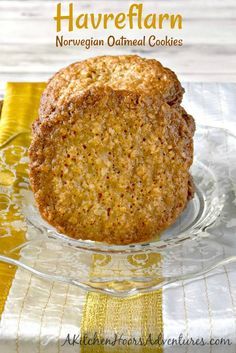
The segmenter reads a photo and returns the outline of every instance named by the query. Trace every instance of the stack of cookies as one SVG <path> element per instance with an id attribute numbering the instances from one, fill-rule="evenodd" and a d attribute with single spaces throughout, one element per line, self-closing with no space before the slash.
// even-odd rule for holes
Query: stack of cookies
<path id="1" fill-rule="evenodd" d="M 189 172 L 193 157 L 193 137 L 195 126 L 193 118 L 180 106 L 184 91 L 175 74 L 155 60 L 146 59 L 136 56 L 103 56 L 75 63 L 55 74 L 49 82 L 42 96 L 38 117 L 33 126 L 33 137 L 29 152 L 30 160 L 30 179 L 36 202 L 42 217 L 60 232 L 75 239 L 85 239 L 116 244 L 127 244 L 148 241 L 174 223 L 193 195 L 193 186 Z"/>

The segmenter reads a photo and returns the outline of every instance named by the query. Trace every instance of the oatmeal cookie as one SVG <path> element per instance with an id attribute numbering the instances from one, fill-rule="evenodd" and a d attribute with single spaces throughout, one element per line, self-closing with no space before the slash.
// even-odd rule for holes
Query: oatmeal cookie
<path id="1" fill-rule="evenodd" d="M 152 59 L 147 59 L 136 56 L 129 55 L 125 56 L 104 56 L 91 58 L 83 61 L 74 63 L 56 73 L 50 80 L 42 96 L 39 113 L 39 120 L 49 117 L 57 105 L 63 105 L 68 96 L 75 97 L 78 93 L 95 85 L 107 85 L 114 89 L 136 91 L 140 93 L 144 92 L 153 95 L 157 93 L 161 94 L 166 102 L 171 105 L 178 104 L 182 101 L 182 97 L 184 91 L 174 72 L 167 68 L 163 67 L 159 61 Z"/>
<path id="2" fill-rule="evenodd" d="M 193 143 L 192 134 L 187 121 L 179 110 L 169 106 L 161 95 L 120 90 L 114 90 L 108 87 L 98 86 L 76 94 L 67 95 L 63 101 L 52 114 L 52 119 L 45 119 L 36 129 L 30 149 L 30 180 L 41 215 L 60 232 L 77 239 L 88 239 L 116 244 L 126 244 L 145 241 L 150 239 L 174 223 L 187 204 L 189 196 L 189 170 L 193 157 Z"/>

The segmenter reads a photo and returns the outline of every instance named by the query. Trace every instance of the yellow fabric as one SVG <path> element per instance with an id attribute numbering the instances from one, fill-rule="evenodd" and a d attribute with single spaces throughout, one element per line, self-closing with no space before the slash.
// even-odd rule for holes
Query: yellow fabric
<path id="1" fill-rule="evenodd" d="M 162 303 L 162 290 L 129 298 L 116 298 L 108 295 L 89 292 L 87 295 L 87 299 L 85 303 L 83 317 L 81 325 L 81 336 L 87 335 L 92 337 L 95 331 L 99 340 L 105 339 L 109 339 L 114 342 L 114 335 L 117 334 L 117 337 L 123 336 L 127 341 L 141 338 L 145 343 L 151 334 L 152 339 L 157 339 L 163 332 Z M 134 267 L 139 266 L 139 261 L 142 261 L 142 268 L 150 268 L 160 262 L 161 258 L 159 254 L 156 253 L 128 255 L 127 259 Z M 138 346 L 125 344 L 121 343 L 117 345 L 119 352 L 132 353 L 132 351 L 146 353 L 152 352 L 163 353 L 163 348 L 156 345 L 147 344 Z M 98 278 L 101 273 L 101 269 L 100 264 L 106 265 L 110 260 L 110 255 L 95 254 L 91 271 L 90 278 Z M 81 346 L 81 353 L 87 353 L 91 352 L 98 353 L 108 352 L 109 348 L 113 352 L 111 345 L 89 346 Z"/>
<path id="2" fill-rule="evenodd" d="M 104 294 L 88 293 L 84 307 L 81 331 L 82 335 L 90 335 L 96 332 L 100 338 L 109 336 L 113 337 L 114 334 L 124 334 L 127 338 L 132 337 L 141 338 L 145 340 L 149 334 L 156 337 L 163 332 L 162 307 L 162 294 L 160 290 L 156 292 L 125 299 L 115 298 Z M 14 145 L 27 147 L 29 143 L 30 129 L 30 125 L 37 115 L 38 107 L 41 94 L 45 86 L 45 83 L 8 83 L 6 89 L 0 124 L 0 150 L 14 142 Z M 0 263 L 0 314 L 2 313 L 13 278 L 14 280 L 15 270 L 13 267 Z M 99 346 L 81 346 L 82 352 L 107 352 L 111 347 L 111 351 L 117 350 L 125 352 L 162 352 L 162 348 L 155 346 L 118 346 L 118 348 L 101 345 Z M 11 249 L 21 244 L 24 239 L 22 232 L 12 233 L 8 237 L 1 233 L 0 227 L 0 248 L 1 252 L 6 254 Z M 11 170 L 0 170 L 0 182 L 7 187 L 14 187 L 14 178 L 11 178 Z M 0 207 L 4 207 L 6 195 L 0 194 Z M 155 262 L 161 260 L 155 253 L 155 256 L 151 256 L 149 260 Z M 11 217 L 14 217 L 14 210 L 8 214 L 10 224 Z M 18 251 L 15 251 L 13 256 L 18 257 Z M 95 274 L 97 269 L 96 267 L 92 269 Z M 2 220 L 0 215 L 0 225 Z M 4 199 L 1 203 L 1 197 Z"/>
<path id="3" fill-rule="evenodd" d="M 23 137 L 19 136 L 21 143 L 25 143 L 23 134 L 29 132 L 31 128 L 31 124 L 37 116 L 40 96 L 41 96 L 42 92 L 45 87 L 45 83 L 8 83 L 6 88 L 0 123 L 0 145 L 4 144 L 14 136 L 21 134 Z"/>
<path id="4" fill-rule="evenodd" d="M 150 334 L 153 340 L 157 339 L 159 335 L 162 335 L 163 330 L 162 307 L 162 295 L 161 290 L 151 293 L 128 298 L 117 298 L 102 294 L 92 293 L 88 293 L 84 309 L 83 318 L 81 326 L 81 336 L 87 335 L 93 338 L 93 334 L 97 332 L 97 337 L 107 339 L 114 341 L 114 335 L 117 334 L 118 338 L 122 335 L 124 339 L 139 340 L 140 337 L 145 343 Z M 140 352 L 145 353 L 154 352 L 159 353 L 163 352 L 163 348 L 156 345 L 149 344 L 137 346 L 124 342 L 124 344 L 117 345 L 119 352 Z M 115 350 L 109 345 L 88 346 L 81 346 L 81 353 L 91 352 L 98 353 L 108 352 L 110 348 L 111 352 Z"/>
<path id="5" fill-rule="evenodd" d="M 39 83 L 35 84 L 29 83 L 8 83 L 6 87 L 0 122 L 0 150 L 1 150 L 12 142 L 15 136 L 14 144 L 24 146 L 29 143 L 29 137 L 30 125 L 37 115 L 37 111 L 41 94 L 45 86 L 45 83 Z M 8 193 L 4 194 L 1 189 L 0 194 L 0 253 L 6 256 L 9 251 L 18 246 L 24 241 L 24 232 L 17 232 L 12 228 L 10 226 L 10 221 L 17 219 L 15 210 L 12 206 Z M 15 274 L 16 269 L 12 266 L 0 262 L 0 315 L 2 314 L 11 284 Z M 15 180 L 10 167 L 8 168 L 0 164 L 0 185 L 8 189 L 17 187 L 14 183 Z M 3 226 L 5 222 L 9 222 L 9 229 Z M 14 255 L 17 259 L 19 251 L 15 250 Z M 7 212 L 4 211 L 8 208 Z"/>

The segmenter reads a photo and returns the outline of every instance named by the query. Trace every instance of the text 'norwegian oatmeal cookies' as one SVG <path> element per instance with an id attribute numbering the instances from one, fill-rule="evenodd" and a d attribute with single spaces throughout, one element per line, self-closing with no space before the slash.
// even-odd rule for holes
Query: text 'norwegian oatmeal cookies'
<path id="1" fill-rule="evenodd" d="M 30 149 L 30 180 L 41 215 L 60 232 L 77 239 L 88 239 L 117 244 L 126 244 L 149 240 L 172 224 L 184 209 L 188 201 L 189 185 L 189 169 L 192 163 L 193 153 L 192 132 L 179 110 L 169 106 L 161 96 L 142 95 L 132 92 L 114 90 L 108 87 L 95 87 L 69 99 L 53 113 L 53 119 L 43 121 L 35 133 Z"/>

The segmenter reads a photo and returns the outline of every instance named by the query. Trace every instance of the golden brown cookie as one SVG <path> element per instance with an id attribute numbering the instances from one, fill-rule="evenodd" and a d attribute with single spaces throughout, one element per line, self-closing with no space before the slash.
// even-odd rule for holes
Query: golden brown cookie
<path id="1" fill-rule="evenodd" d="M 171 225 L 184 209 L 188 201 L 189 170 L 193 156 L 193 145 L 192 134 L 186 121 L 178 110 L 168 105 L 160 95 L 140 94 L 134 92 L 114 90 L 108 87 L 94 87 L 76 95 L 69 95 L 54 112 L 52 119 L 42 121 L 35 133 L 30 149 L 30 180 L 41 215 L 60 232 L 77 239 L 88 239 L 117 244 L 126 244 L 148 240 Z"/>
<path id="2" fill-rule="evenodd" d="M 196 127 L 195 122 L 193 117 L 186 112 L 186 111 L 182 106 L 176 105 L 175 108 L 179 111 L 183 118 L 185 120 L 192 135 L 193 136 L 195 132 Z"/>
<path id="3" fill-rule="evenodd" d="M 39 120 L 49 117 L 57 105 L 63 105 L 68 96 L 74 97 L 80 92 L 93 86 L 106 85 L 114 89 L 136 91 L 139 93 L 145 93 L 150 95 L 161 94 L 166 102 L 171 105 L 181 103 L 184 90 L 174 72 L 167 68 L 164 68 L 159 61 L 152 59 L 147 59 L 136 56 L 128 55 L 126 56 L 104 56 L 91 58 L 83 61 L 74 63 L 56 73 L 49 82 L 42 96 L 39 113 Z"/>

